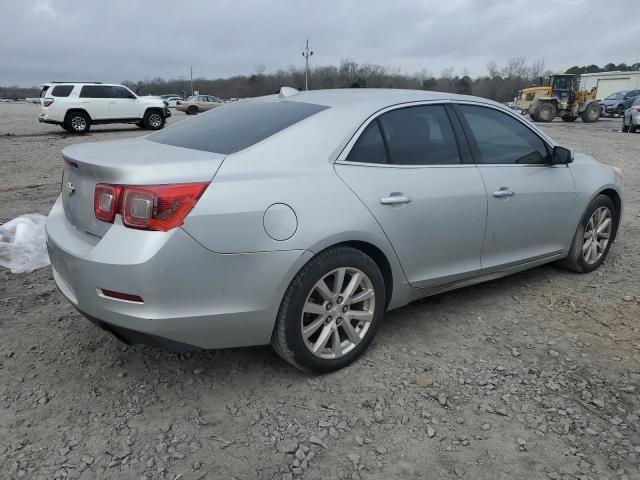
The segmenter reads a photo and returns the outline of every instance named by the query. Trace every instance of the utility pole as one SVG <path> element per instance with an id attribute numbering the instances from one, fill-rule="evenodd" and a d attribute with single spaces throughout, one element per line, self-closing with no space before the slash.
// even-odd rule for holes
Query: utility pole
<path id="1" fill-rule="evenodd" d="M 193 82 L 193 68 L 191 65 L 190 70 L 190 79 L 191 89 L 191 93 L 192 97 L 194 95 Z"/>
<path id="2" fill-rule="evenodd" d="M 302 54 L 302 55 L 305 59 L 305 90 L 308 90 L 308 75 L 309 57 L 313 55 L 313 51 L 309 51 L 309 41 L 307 38 L 305 50 Z"/>

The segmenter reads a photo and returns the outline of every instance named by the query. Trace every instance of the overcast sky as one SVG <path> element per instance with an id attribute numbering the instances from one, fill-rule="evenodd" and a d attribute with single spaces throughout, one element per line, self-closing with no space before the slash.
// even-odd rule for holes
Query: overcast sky
<path id="1" fill-rule="evenodd" d="M 0 85 L 32 86 L 48 80 L 91 80 L 113 82 L 159 77 L 170 78 L 189 77 L 189 66 L 193 65 L 195 77 L 213 78 L 252 73 L 258 64 L 263 64 L 269 72 L 292 65 L 303 66 L 302 50 L 307 37 L 313 50 L 312 65 L 337 65 L 345 57 L 360 63 L 372 63 L 411 72 L 427 69 L 437 75 L 444 69 L 452 66 L 458 75 L 466 69 L 471 76 L 485 73 L 487 62 L 493 60 L 500 65 L 511 57 L 524 57 L 530 62 L 543 57 L 547 68 L 560 71 L 577 64 L 633 63 L 640 61 L 640 0 L 342 0 L 126 0 L 0 0 Z"/>

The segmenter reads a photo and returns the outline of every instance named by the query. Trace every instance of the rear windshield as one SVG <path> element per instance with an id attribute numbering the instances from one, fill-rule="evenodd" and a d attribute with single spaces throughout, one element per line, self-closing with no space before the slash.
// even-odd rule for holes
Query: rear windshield
<path id="1" fill-rule="evenodd" d="M 68 97 L 75 86 L 71 85 L 57 85 L 52 89 L 51 94 L 54 97 Z"/>
<path id="2" fill-rule="evenodd" d="M 181 122 L 171 127 L 148 136 L 149 140 L 169 145 L 224 154 L 232 154 L 249 147 L 328 107 L 314 104 L 291 101 L 267 101 L 261 100 L 238 102 L 216 108 L 193 119 Z"/>

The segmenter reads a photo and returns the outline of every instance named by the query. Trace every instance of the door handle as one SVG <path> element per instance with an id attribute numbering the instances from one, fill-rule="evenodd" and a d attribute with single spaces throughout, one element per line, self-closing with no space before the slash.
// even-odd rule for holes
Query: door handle
<path id="1" fill-rule="evenodd" d="M 402 204 L 411 202 L 411 198 L 401 193 L 392 193 L 387 196 L 381 198 L 379 202 L 383 205 L 387 205 Z"/>
<path id="2" fill-rule="evenodd" d="M 506 198 L 511 197 L 515 195 L 515 192 L 511 190 L 502 189 L 497 191 L 493 192 L 493 196 L 497 198 Z"/>

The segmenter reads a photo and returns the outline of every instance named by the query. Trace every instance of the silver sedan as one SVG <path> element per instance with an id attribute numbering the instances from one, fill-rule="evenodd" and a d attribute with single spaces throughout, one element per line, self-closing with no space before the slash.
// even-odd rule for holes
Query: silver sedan
<path id="1" fill-rule="evenodd" d="M 555 261 L 576 272 L 589 273 L 602 265 L 615 238 L 622 212 L 623 189 L 619 171 L 560 146 L 526 120 L 495 102 L 475 97 L 420 91 L 357 89 L 304 92 L 283 88 L 279 95 L 231 103 L 142 138 L 72 145 L 64 150 L 63 187 L 47 221 L 48 244 L 55 281 L 66 298 L 90 320 L 125 342 L 161 345 L 177 350 L 235 347 L 270 343 L 287 362 L 306 371 L 325 372 L 344 367 L 361 355 L 371 341 L 386 312 L 422 297 L 493 279 Z"/>
<path id="2" fill-rule="evenodd" d="M 635 133 L 640 127 L 640 95 L 635 100 L 631 107 L 626 110 L 623 116 L 623 120 L 622 131 L 624 132 Z"/>

